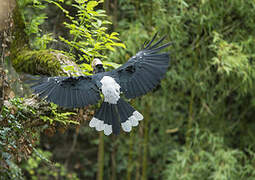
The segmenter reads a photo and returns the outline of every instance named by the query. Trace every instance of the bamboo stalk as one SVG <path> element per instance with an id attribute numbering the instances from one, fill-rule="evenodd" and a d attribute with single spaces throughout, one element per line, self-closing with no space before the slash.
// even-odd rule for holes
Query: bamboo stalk
<path id="1" fill-rule="evenodd" d="M 104 164 L 104 135 L 102 130 L 100 133 L 99 131 L 99 139 L 98 154 L 98 167 L 97 176 L 97 180 L 103 180 Z"/>
<path id="2" fill-rule="evenodd" d="M 191 91 L 191 94 L 189 106 L 189 113 L 188 122 L 186 134 L 186 139 L 185 137 L 186 141 L 186 146 L 188 147 L 190 144 L 190 140 L 191 132 L 193 121 L 193 97 L 194 99 L 193 95 L 194 97 L 193 88 Z"/>
<path id="3" fill-rule="evenodd" d="M 144 180 L 148 179 L 147 178 L 147 162 L 148 146 L 148 133 L 149 131 L 148 126 L 148 122 L 150 110 L 150 106 L 147 101 L 145 106 L 144 121 L 143 119 L 144 123 L 144 132 L 143 149 L 143 154 L 142 171 L 142 175 L 141 179 Z"/>
<path id="4" fill-rule="evenodd" d="M 117 147 L 116 142 L 116 137 L 114 137 L 116 136 L 112 137 L 113 146 L 112 144 L 113 147 L 111 148 L 113 149 L 111 155 L 112 167 L 111 180 L 116 180 L 116 168 L 117 170 L 116 163 L 116 145 Z"/>
<path id="5" fill-rule="evenodd" d="M 114 7 L 113 10 L 113 22 L 114 30 L 116 30 L 118 23 L 118 16 L 117 18 L 118 14 L 117 11 L 118 13 L 117 9 L 118 11 L 118 2 L 119 1 L 115 0 L 114 0 L 113 4 L 114 2 L 113 7 Z"/>
<path id="6" fill-rule="evenodd" d="M 129 150 L 128 159 L 127 174 L 127 180 L 131 180 L 132 169 L 133 153 L 133 145 L 134 141 L 133 143 L 134 134 L 134 130 L 133 129 L 130 133 L 129 142 Z"/>
<path id="7" fill-rule="evenodd" d="M 154 1 L 150 0 L 150 27 L 152 27 L 152 23 L 153 11 L 153 2 Z"/>
<path id="8" fill-rule="evenodd" d="M 103 8 L 106 12 L 106 13 L 108 16 L 110 11 L 109 8 L 109 0 L 104 0 L 103 7 Z"/>
<path id="9" fill-rule="evenodd" d="M 133 0 L 133 4 L 135 5 L 135 17 L 138 17 L 139 6 L 140 6 L 139 0 Z"/>
<path id="10" fill-rule="evenodd" d="M 136 171 L 135 180 L 140 180 L 141 178 L 141 168 L 142 164 L 141 166 L 142 162 L 142 151 L 143 149 L 141 143 L 139 143 L 135 146 L 137 146 L 137 149 L 138 153 L 137 151 L 136 166 Z M 143 135 L 143 127 L 141 123 L 139 130 L 139 139 L 142 139 Z"/>

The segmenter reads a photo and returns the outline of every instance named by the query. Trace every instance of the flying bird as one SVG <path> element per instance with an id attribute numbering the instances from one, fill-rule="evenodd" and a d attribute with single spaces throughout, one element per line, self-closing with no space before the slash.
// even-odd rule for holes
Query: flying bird
<path id="1" fill-rule="evenodd" d="M 156 34 L 148 44 L 143 46 L 143 49 L 133 56 L 124 64 L 118 68 L 111 71 L 105 71 L 102 62 L 97 58 L 93 60 L 92 65 L 94 74 L 86 76 L 68 77 L 57 76 L 55 77 L 45 77 L 38 80 L 36 82 L 31 88 L 33 89 L 35 94 L 38 94 L 40 98 L 44 98 L 48 101 L 57 104 L 62 107 L 71 108 L 79 108 L 98 103 L 101 98 L 100 94 L 103 94 L 104 99 L 99 109 L 91 120 L 89 124 L 90 127 L 94 127 L 97 131 L 104 131 L 104 135 L 109 135 L 112 133 L 116 135 L 120 133 L 121 126 L 124 132 L 130 132 L 134 126 L 138 125 L 139 121 L 143 120 L 143 115 L 137 111 L 127 102 L 121 97 L 121 93 L 128 99 L 139 97 L 154 89 L 158 85 L 168 69 L 170 58 L 168 53 L 159 53 L 159 51 L 169 46 L 172 43 L 168 43 L 160 46 L 160 43 L 166 38 L 164 37 L 153 44 L 157 34 Z"/>

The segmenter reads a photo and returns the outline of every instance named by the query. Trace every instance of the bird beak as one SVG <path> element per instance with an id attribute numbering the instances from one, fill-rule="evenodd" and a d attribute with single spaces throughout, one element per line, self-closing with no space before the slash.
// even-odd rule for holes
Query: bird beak
<path id="1" fill-rule="evenodd" d="M 103 64 L 100 59 L 96 58 L 92 61 L 92 67 L 94 70 L 96 66 L 100 64 Z"/>

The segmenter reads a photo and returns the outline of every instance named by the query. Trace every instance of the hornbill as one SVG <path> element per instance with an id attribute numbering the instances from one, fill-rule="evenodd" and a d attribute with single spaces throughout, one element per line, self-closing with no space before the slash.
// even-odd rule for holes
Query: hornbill
<path id="1" fill-rule="evenodd" d="M 132 57 L 124 64 L 118 68 L 111 71 L 105 71 L 102 62 L 97 58 L 93 60 L 92 65 L 94 71 L 93 75 L 73 77 L 64 77 L 60 76 L 52 77 L 44 77 L 39 80 L 31 87 L 34 91 L 41 98 L 45 97 L 46 100 L 67 108 L 78 108 L 96 104 L 101 98 L 100 94 L 102 93 L 105 99 L 91 120 L 89 124 L 90 127 L 94 127 L 98 132 L 103 130 L 105 135 L 109 135 L 112 133 L 118 135 L 120 132 L 120 126 L 126 132 L 130 132 L 133 126 L 137 126 L 139 122 L 143 119 L 143 115 L 136 110 L 120 96 L 123 93 L 126 98 L 130 99 L 141 96 L 150 91 L 158 85 L 168 69 L 170 58 L 168 53 L 159 53 L 159 51 L 169 46 L 171 42 L 161 46 L 158 45 L 166 38 L 162 38 L 154 44 L 152 44 L 156 37 L 157 33 L 148 44 L 140 51 Z"/>

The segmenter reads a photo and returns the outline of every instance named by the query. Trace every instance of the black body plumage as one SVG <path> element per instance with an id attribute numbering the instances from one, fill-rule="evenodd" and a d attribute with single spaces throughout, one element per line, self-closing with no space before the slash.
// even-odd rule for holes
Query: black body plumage
<path id="1" fill-rule="evenodd" d="M 132 126 L 137 126 L 139 121 L 143 119 L 142 115 L 120 97 L 120 93 L 123 93 L 127 99 L 138 97 L 143 95 L 150 91 L 158 85 L 165 74 L 169 65 L 170 58 L 168 53 L 159 53 L 159 51 L 170 45 L 170 43 L 160 46 L 159 45 L 165 38 L 165 36 L 153 45 L 152 44 L 156 37 L 156 34 L 151 41 L 140 51 L 134 56 L 129 59 L 125 64 L 114 70 L 106 72 L 105 73 L 102 64 L 98 64 L 94 69 L 94 74 L 90 76 L 68 77 L 63 77 L 59 76 L 55 77 L 47 77 L 39 79 L 32 87 L 34 93 L 39 95 L 39 97 L 43 98 L 60 106 L 70 108 L 78 108 L 96 104 L 101 98 L 100 93 L 104 93 L 105 99 L 100 108 L 95 114 L 94 118 L 90 121 L 90 126 L 95 128 L 99 131 L 104 130 L 105 134 L 108 135 L 112 132 L 115 134 L 119 134 L 121 125 L 124 131 L 129 132 L 132 128 Z"/>

